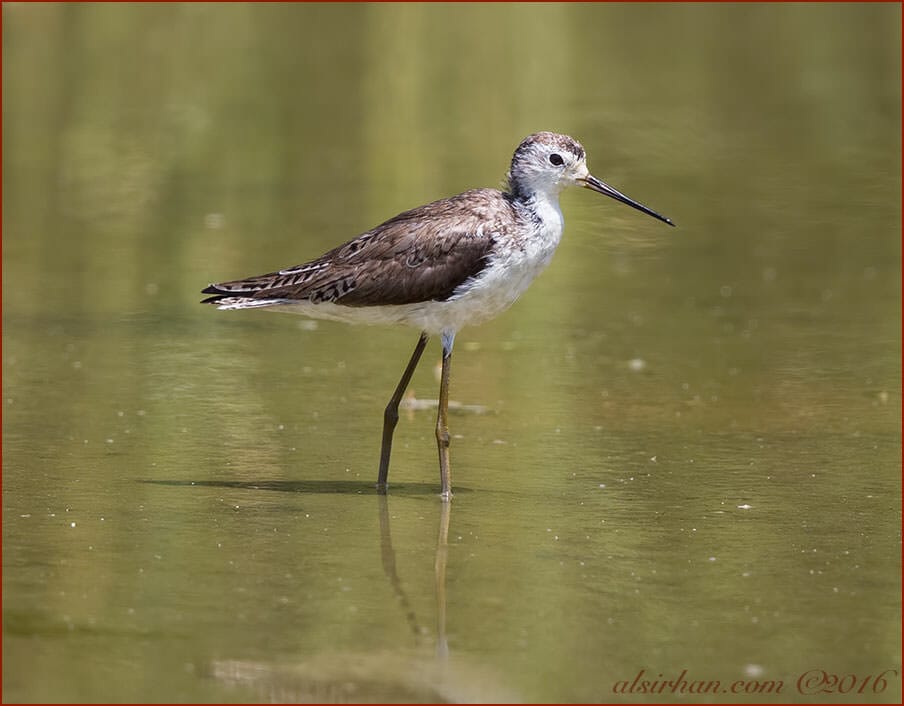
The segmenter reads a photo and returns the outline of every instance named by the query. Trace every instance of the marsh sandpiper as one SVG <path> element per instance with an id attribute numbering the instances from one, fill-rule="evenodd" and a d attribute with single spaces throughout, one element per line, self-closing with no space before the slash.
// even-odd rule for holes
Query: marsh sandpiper
<path id="1" fill-rule="evenodd" d="M 431 334 L 441 336 L 442 362 L 436 433 L 443 500 L 451 499 L 448 415 L 450 365 L 455 335 L 463 326 L 483 322 L 509 307 L 549 263 L 563 233 L 564 222 L 558 199 L 561 190 L 574 184 L 613 198 L 673 226 L 672 221 L 631 199 L 588 173 L 584 148 L 570 136 L 541 131 L 525 138 L 515 150 L 510 166 L 507 190 L 475 189 L 406 211 L 311 261 L 270 273 L 208 286 L 202 293 L 213 295 L 202 301 L 225 309 L 264 308 L 353 323 L 410 325 L 421 330 L 417 345 L 385 410 L 377 490 L 386 493 L 393 432 L 397 423 L 399 404 Z"/>

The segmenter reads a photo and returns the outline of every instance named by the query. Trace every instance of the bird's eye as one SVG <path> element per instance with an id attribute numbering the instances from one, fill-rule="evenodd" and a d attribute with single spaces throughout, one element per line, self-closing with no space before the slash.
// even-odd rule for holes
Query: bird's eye
<path id="1" fill-rule="evenodd" d="M 557 153 L 549 154 L 549 161 L 552 165 L 557 166 L 561 166 L 564 164 L 564 160 L 561 155 Z"/>

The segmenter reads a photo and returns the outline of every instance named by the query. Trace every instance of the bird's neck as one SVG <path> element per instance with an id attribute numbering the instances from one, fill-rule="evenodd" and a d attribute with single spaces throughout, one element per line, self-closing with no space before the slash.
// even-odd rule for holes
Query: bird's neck
<path id="1" fill-rule="evenodd" d="M 522 189 L 512 194 L 521 206 L 528 210 L 537 221 L 544 227 L 561 231 L 564 225 L 564 219 L 560 208 L 558 191 L 536 190 Z"/>

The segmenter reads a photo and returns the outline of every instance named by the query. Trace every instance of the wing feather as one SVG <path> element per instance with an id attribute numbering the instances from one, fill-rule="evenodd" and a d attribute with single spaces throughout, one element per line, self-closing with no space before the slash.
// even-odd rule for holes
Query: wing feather
<path id="1" fill-rule="evenodd" d="M 245 298 L 251 307 L 259 300 L 288 301 L 333 302 L 349 306 L 395 305 L 424 301 L 449 299 L 460 285 L 479 274 L 486 266 L 497 238 L 511 228 L 511 201 L 498 190 L 480 189 L 432 203 L 400 214 L 373 229 L 309 262 L 263 275 L 212 285 L 202 291 L 215 295 L 206 299 L 204 303 L 221 303 L 224 298 Z"/>

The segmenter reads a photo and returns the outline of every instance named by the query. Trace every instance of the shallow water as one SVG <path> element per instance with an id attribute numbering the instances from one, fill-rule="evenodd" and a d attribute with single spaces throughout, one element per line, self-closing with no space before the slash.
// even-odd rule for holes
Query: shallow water
<path id="1" fill-rule="evenodd" d="M 5 701 L 901 701 L 900 7 L 896 6 L 465 6 L 3 5 L 3 697 Z M 220 312 L 197 304 L 204 284 L 302 262 L 411 205 L 500 180 L 516 142 L 537 129 L 556 129 L 582 139 L 594 174 L 676 221 L 676 230 L 589 192 L 563 194 L 566 235 L 550 267 L 510 311 L 457 337 L 451 395 L 453 503 L 440 504 L 433 430 L 439 351 L 432 342 L 414 378 L 396 435 L 388 498 L 374 495 L 382 411 L 417 338 L 416 331 L 355 327 L 256 312 Z"/>

